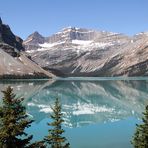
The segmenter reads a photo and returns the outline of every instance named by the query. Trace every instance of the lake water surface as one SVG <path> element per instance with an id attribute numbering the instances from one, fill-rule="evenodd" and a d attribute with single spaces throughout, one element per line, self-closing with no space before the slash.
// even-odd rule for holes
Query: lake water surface
<path id="1" fill-rule="evenodd" d="M 51 112 L 51 106 L 54 104 L 55 98 L 59 98 L 62 104 L 62 111 L 64 115 L 63 117 L 65 121 L 63 127 L 66 131 L 64 135 L 65 135 L 70 143 L 72 148 L 132 148 L 130 141 L 135 130 L 135 124 L 141 121 L 137 119 L 140 119 L 145 106 L 148 102 L 148 78 L 132 78 L 128 79 L 114 78 L 69 78 L 65 79 L 61 79 L 49 81 L 44 80 L 36 81 L 38 80 L 18 81 L 15 80 L 3 81 L 0 82 L 0 90 L 4 90 L 8 85 L 12 86 L 18 97 L 22 96 L 25 98 L 24 103 L 27 109 L 27 113 L 36 121 L 32 125 L 27 131 L 29 133 L 33 133 L 34 137 L 34 140 L 41 140 L 44 136 L 48 134 L 48 129 L 47 122 L 51 121 L 48 117 Z M 3 93 L 0 93 L 1 98 Z"/>

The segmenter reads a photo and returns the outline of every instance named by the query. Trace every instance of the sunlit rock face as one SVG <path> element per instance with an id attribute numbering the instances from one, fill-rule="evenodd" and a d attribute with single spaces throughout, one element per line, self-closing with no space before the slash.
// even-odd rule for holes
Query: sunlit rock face
<path id="1" fill-rule="evenodd" d="M 72 81 L 65 81 L 35 82 L 34 81 L 30 82 L 25 82 L 11 83 L 11 85 L 17 93 L 17 96 L 24 96 L 25 98 L 24 104 L 26 105 L 28 114 L 34 118 L 37 123 L 48 117 L 51 112 L 52 112 L 51 107 L 54 103 L 56 97 L 60 98 L 62 106 L 62 111 L 64 115 L 65 125 L 69 127 L 78 127 L 91 124 L 98 123 L 114 122 L 123 119 L 133 116 L 137 118 L 140 117 L 145 105 L 148 100 L 148 96 L 147 91 L 148 85 L 146 81 L 135 81 L 137 80 L 129 81 L 119 81 L 121 80 L 113 81 L 76 81 L 70 80 Z M 2 89 L 10 84 L 7 82 L 0 84 L 0 89 Z"/>
<path id="2" fill-rule="evenodd" d="M 29 53 L 33 60 L 37 62 L 40 66 L 52 71 L 61 76 L 118 76 L 122 75 L 131 76 L 148 75 L 147 70 L 148 72 L 148 33 L 146 32 L 138 34 L 132 37 L 129 37 L 123 34 L 116 33 L 104 31 L 97 31 L 89 29 L 85 29 L 72 27 L 68 27 L 53 35 L 49 37 L 44 37 L 38 33 L 34 33 L 27 38 L 24 42 L 25 49 Z"/>
<path id="3" fill-rule="evenodd" d="M 49 78 L 54 77 L 54 75 L 46 71 L 39 66 L 23 54 L 21 54 L 17 57 L 14 57 L 7 53 L 2 49 L 0 47 L 0 79 L 20 78 L 25 78 L 25 77 L 29 79 L 32 78 Z"/>

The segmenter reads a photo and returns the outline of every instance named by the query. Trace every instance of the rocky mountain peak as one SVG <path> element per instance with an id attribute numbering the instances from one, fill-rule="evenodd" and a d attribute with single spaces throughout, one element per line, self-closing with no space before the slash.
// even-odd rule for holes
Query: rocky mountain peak
<path id="1" fill-rule="evenodd" d="M 67 33 L 73 31 L 78 31 L 82 28 L 73 27 L 69 26 L 65 28 L 63 28 L 61 32 L 64 32 L 62 33 L 67 32 Z"/>
<path id="2" fill-rule="evenodd" d="M 0 24 L 2 24 L 2 20 L 0 16 Z"/>
<path id="3" fill-rule="evenodd" d="M 32 44 L 40 44 L 44 43 L 45 39 L 43 36 L 36 31 L 35 32 L 28 36 L 28 37 L 24 42 L 24 44 L 27 44 L 28 42 Z"/>
<path id="4" fill-rule="evenodd" d="M 30 35 L 27 37 L 33 40 L 40 38 L 44 38 L 43 37 L 39 32 L 36 31 L 34 32 Z"/>
<path id="5" fill-rule="evenodd" d="M 31 36 L 34 37 L 41 37 L 42 36 L 39 32 L 35 31 Z"/>
<path id="6" fill-rule="evenodd" d="M 76 27 L 69 26 L 64 28 L 63 27 L 62 31 L 70 30 Z"/>
<path id="7" fill-rule="evenodd" d="M 72 27 L 71 26 L 69 27 L 63 28 L 61 31 L 56 33 L 51 36 L 46 38 L 46 42 L 52 43 L 57 42 L 62 42 L 66 41 L 66 42 L 70 41 L 71 42 L 73 40 L 94 40 L 97 36 L 97 32 L 93 30 L 89 29 L 82 28 Z"/>
<path id="8" fill-rule="evenodd" d="M 64 28 L 63 27 L 62 32 L 69 32 L 73 31 L 78 32 L 86 32 L 95 31 L 95 30 L 83 28 L 74 27 L 70 26 Z"/>

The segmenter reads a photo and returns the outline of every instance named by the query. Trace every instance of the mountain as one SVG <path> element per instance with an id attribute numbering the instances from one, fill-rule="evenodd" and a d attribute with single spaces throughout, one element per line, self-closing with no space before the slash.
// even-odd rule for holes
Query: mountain
<path id="1" fill-rule="evenodd" d="M 104 31 L 99 31 L 88 29 L 78 28 L 72 27 L 68 27 L 53 35 L 49 37 L 44 37 L 36 32 L 29 36 L 23 43 L 27 53 L 31 56 L 34 61 L 40 65 L 44 69 L 52 71 L 56 74 L 60 76 L 144 76 L 148 75 L 148 33 L 144 32 L 136 35 L 132 37 L 127 36 L 123 34 Z"/>
<path id="2" fill-rule="evenodd" d="M 0 17 L 0 78 L 48 78 L 53 76 L 52 74 L 44 70 L 31 59 L 29 55 L 28 55 L 24 52 L 24 48 L 22 44 L 23 40 L 13 34 L 9 26 L 4 24 L 3 23 Z"/>
<path id="3" fill-rule="evenodd" d="M 26 50 L 39 48 L 40 46 L 37 45 L 39 44 L 43 44 L 45 41 L 44 37 L 37 32 L 35 32 L 29 36 L 26 41 L 24 41 L 25 48 Z"/>

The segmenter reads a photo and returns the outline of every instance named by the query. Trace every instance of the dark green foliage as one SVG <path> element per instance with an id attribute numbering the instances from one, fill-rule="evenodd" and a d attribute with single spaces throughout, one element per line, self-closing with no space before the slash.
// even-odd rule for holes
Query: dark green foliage
<path id="1" fill-rule="evenodd" d="M 134 147 L 135 148 L 148 148 L 148 104 L 145 109 L 145 112 L 143 113 L 143 117 L 142 119 L 143 123 L 139 125 L 136 125 L 136 131 L 133 137 L 132 143 Z"/>
<path id="2" fill-rule="evenodd" d="M 0 79 L 4 80 L 7 79 L 5 80 L 12 79 L 46 79 L 51 78 L 43 73 L 39 73 L 35 72 L 32 74 L 25 74 L 27 75 L 23 74 L 25 75 L 20 75 L 10 74 L 0 75 Z"/>
<path id="3" fill-rule="evenodd" d="M 48 123 L 48 125 L 54 127 L 51 129 L 49 129 L 48 133 L 49 132 L 48 136 L 46 136 L 44 140 L 46 140 L 44 141 L 52 147 L 50 148 L 69 148 L 70 146 L 70 144 L 68 143 L 66 143 L 66 138 L 61 135 L 65 132 L 64 131 L 62 128 L 62 126 L 61 126 L 64 121 L 62 118 L 63 113 L 62 115 L 61 110 L 61 105 L 59 101 L 59 99 L 56 99 L 54 107 L 52 108 L 53 112 L 51 116 L 50 114 L 50 116 L 53 121 L 54 122 Z"/>
<path id="4" fill-rule="evenodd" d="M 0 108 L 0 148 L 25 148 L 29 147 L 30 140 L 31 140 L 33 136 L 28 136 L 27 133 L 24 132 L 25 128 L 28 128 L 33 121 L 34 120 L 29 120 L 24 106 L 22 106 L 22 103 L 23 99 L 19 99 L 15 98 L 15 94 L 13 93 L 13 89 L 10 87 L 9 87 L 5 90 L 7 91 L 3 91 L 4 96 L 3 99 L 3 104 Z"/>
<path id="5" fill-rule="evenodd" d="M 44 145 L 44 141 L 38 141 L 40 142 L 36 142 L 30 145 L 29 148 L 46 148 L 45 143 Z"/>

